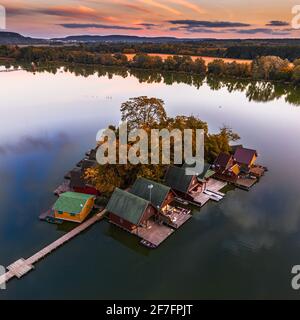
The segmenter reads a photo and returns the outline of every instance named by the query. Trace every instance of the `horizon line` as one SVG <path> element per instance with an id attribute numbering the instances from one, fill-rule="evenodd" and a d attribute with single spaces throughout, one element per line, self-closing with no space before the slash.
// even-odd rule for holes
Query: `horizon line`
<path id="1" fill-rule="evenodd" d="M 30 35 L 23 34 L 17 31 L 4 30 L 0 30 L 0 34 L 3 33 L 14 33 L 20 35 L 24 37 L 28 37 L 34 39 L 47 40 L 60 39 L 64 39 L 70 37 L 78 37 L 82 36 L 95 37 L 112 37 L 116 36 L 123 37 L 129 37 L 142 38 L 153 39 L 166 38 L 182 40 L 219 40 L 223 41 L 232 40 L 242 40 L 240 41 L 250 40 L 300 40 L 300 37 L 287 37 L 277 38 L 279 37 L 274 38 L 270 37 L 266 38 L 262 37 L 252 38 L 229 38 L 207 37 L 178 37 L 169 35 L 155 36 L 139 35 L 117 34 L 86 34 L 86 33 L 74 35 L 67 35 L 55 37 L 51 37 L 49 38 L 44 36 L 40 37 L 38 37 Z"/>

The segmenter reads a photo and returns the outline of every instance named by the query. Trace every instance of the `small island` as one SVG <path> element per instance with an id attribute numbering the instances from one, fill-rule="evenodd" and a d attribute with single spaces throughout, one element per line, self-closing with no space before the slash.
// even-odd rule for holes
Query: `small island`
<path id="1" fill-rule="evenodd" d="M 206 123 L 194 116 L 178 116 L 174 118 L 168 117 L 162 99 L 143 97 L 131 98 L 121 106 L 121 115 L 122 121 L 126 121 L 130 128 L 143 129 L 150 133 L 151 129 L 178 129 L 182 131 L 186 128 L 203 129 L 205 133 L 205 160 L 204 169 L 201 174 L 186 175 L 187 164 L 178 165 L 173 163 L 169 165 L 159 164 L 113 164 L 98 165 L 96 156 L 99 145 L 87 152 L 84 158 L 78 162 L 76 167 L 66 174 L 64 182 L 53 192 L 59 197 L 54 207 L 45 214 L 41 216 L 43 220 L 53 223 L 60 223 L 67 221 L 82 223 L 92 211 L 95 206 L 97 210 L 105 208 L 107 218 L 109 222 L 140 238 L 141 244 L 150 248 L 156 248 L 187 222 L 192 216 L 192 207 L 201 208 L 210 201 L 220 202 L 226 195 L 226 186 L 231 185 L 249 191 L 267 171 L 267 167 L 257 164 L 258 152 L 240 145 L 231 145 L 240 138 L 231 128 L 225 127 L 221 128 L 218 134 L 210 134 Z M 118 138 L 120 128 L 109 126 Z M 171 157 L 174 161 L 174 144 Z M 133 145 L 129 141 L 127 151 Z M 75 205 L 81 199 L 82 205 Z M 117 147 L 121 143 L 117 139 Z M 86 201 L 90 201 L 87 206 Z"/>

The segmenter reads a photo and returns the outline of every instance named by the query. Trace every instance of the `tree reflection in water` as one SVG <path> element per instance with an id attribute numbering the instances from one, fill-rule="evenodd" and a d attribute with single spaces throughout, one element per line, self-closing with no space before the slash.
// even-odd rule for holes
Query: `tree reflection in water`
<path id="1" fill-rule="evenodd" d="M 244 92 L 249 101 L 262 102 L 267 102 L 284 98 L 286 102 L 295 106 L 300 106 L 300 87 L 295 85 L 276 82 L 257 81 L 245 79 L 236 79 L 205 77 L 193 74 L 181 73 L 174 73 L 151 70 L 129 69 L 113 66 L 109 67 L 84 65 L 62 65 L 50 63 L 48 64 L 35 66 L 31 65 L 12 65 L 7 63 L 2 65 L 8 68 L 16 68 L 20 67 L 28 72 L 39 73 L 46 72 L 56 74 L 63 71 L 72 73 L 78 76 L 88 77 L 96 74 L 99 77 L 107 77 L 111 79 L 115 76 L 126 78 L 130 76 L 138 79 L 140 83 L 163 83 L 167 85 L 179 84 L 183 83 L 197 88 L 198 89 L 206 83 L 211 90 L 217 91 L 225 88 L 230 92 Z"/>

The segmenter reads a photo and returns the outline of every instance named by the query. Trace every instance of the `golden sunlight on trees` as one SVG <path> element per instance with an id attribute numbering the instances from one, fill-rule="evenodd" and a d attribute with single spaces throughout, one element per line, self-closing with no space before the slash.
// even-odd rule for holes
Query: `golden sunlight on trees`
<path id="1" fill-rule="evenodd" d="M 129 129 L 134 129 L 143 128 L 147 126 L 151 128 L 164 122 L 167 120 L 167 116 L 166 112 L 164 108 L 164 103 L 162 100 L 155 98 L 149 98 L 145 96 L 140 97 L 132 98 L 128 101 L 123 103 L 121 107 L 122 121 L 126 121 Z"/>
<path id="2" fill-rule="evenodd" d="M 238 140 L 239 136 L 227 127 L 222 128 L 218 134 L 209 134 L 207 123 L 194 116 L 178 116 L 174 118 L 169 118 L 164 108 L 164 102 L 160 99 L 143 96 L 130 99 L 122 104 L 121 109 L 122 121 L 127 121 L 130 129 L 144 129 L 148 135 L 148 141 L 151 141 L 151 129 L 166 129 L 170 132 L 175 129 L 179 130 L 182 134 L 185 129 L 191 129 L 193 132 L 192 144 L 194 153 L 196 149 L 196 129 L 203 129 L 205 137 L 205 159 L 211 163 L 220 152 L 230 152 L 230 142 Z M 96 187 L 101 192 L 105 194 L 111 194 L 116 187 L 124 189 L 128 188 L 138 177 L 143 177 L 151 179 L 155 181 L 162 181 L 166 172 L 168 165 L 162 163 L 161 158 L 159 164 L 151 164 L 151 156 L 155 148 L 159 148 L 160 156 L 162 153 L 162 146 L 161 141 L 158 146 L 152 146 L 149 142 L 148 159 L 148 163 L 134 165 L 128 162 L 128 164 L 112 164 L 98 165 L 98 167 L 86 170 L 85 175 L 85 179 Z M 120 128 L 108 127 L 116 132 L 116 151 L 117 163 L 119 163 L 119 149 L 120 145 L 119 136 Z M 171 148 L 170 155 L 171 163 L 174 163 L 174 140 L 171 138 L 170 143 Z M 135 143 L 127 141 L 127 156 L 130 149 Z"/>

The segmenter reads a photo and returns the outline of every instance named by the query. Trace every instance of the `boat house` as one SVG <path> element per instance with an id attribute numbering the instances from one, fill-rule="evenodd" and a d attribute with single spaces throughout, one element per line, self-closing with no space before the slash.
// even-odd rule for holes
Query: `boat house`
<path id="1" fill-rule="evenodd" d="M 166 206 L 173 202 L 176 195 L 175 194 L 170 187 L 164 185 L 144 178 L 138 178 L 130 190 L 130 194 L 131 193 L 139 197 L 149 201 L 153 206 L 159 210 L 163 210 Z"/>
<path id="2" fill-rule="evenodd" d="M 92 210 L 94 206 L 95 197 L 93 195 L 89 195 L 80 193 L 71 192 L 67 192 L 60 195 L 60 196 L 54 205 L 53 209 L 55 218 L 57 219 L 74 222 L 81 223 L 85 220 Z"/>
<path id="3" fill-rule="evenodd" d="M 109 217 L 110 223 L 114 224 L 121 228 L 142 239 L 141 243 L 149 247 L 154 248 L 158 247 L 163 242 L 175 231 L 171 228 L 163 224 L 159 212 L 150 202 L 131 193 L 117 188 L 114 192 L 106 208 Z"/>
<path id="4" fill-rule="evenodd" d="M 131 232 L 140 226 L 146 227 L 147 229 L 149 219 L 150 219 L 158 215 L 158 211 L 150 202 L 131 193 L 117 188 L 112 195 L 108 204 L 106 208 L 109 214 L 109 219 L 111 223 L 115 224 L 124 229 Z"/>
<path id="5" fill-rule="evenodd" d="M 170 166 L 166 174 L 165 179 L 165 184 L 171 188 L 179 195 L 189 200 L 193 199 L 192 194 L 192 193 L 196 191 L 201 191 L 203 187 L 201 182 L 199 182 L 196 175 L 187 175 L 186 173 L 186 169 L 182 167 L 172 166 Z"/>
<path id="6" fill-rule="evenodd" d="M 89 168 L 93 168 L 97 166 L 97 162 L 89 160 L 86 159 L 82 161 L 80 169 L 79 167 L 74 168 L 69 174 L 68 177 L 70 180 L 70 186 L 71 190 L 80 193 L 88 194 L 98 196 L 100 195 L 100 192 L 92 185 L 88 183 L 89 182 L 84 179 L 85 170 Z"/>
<path id="7" fill-rule="evenodd" d="M 247 172 L 254 166 L 258 156 L 258 154 L 256 150 L 249 149 L 242 147 L 238 148 L 237 148 L 235 152 L 233 157 L 235 162 L 240 166 L 241 170 Z"/>
<path id="8" fill-rule="evenodd" d="M 255 164 L 258 157 L 258 154 L 256 150 L 248 149 L 241 146 L 237 146 L 232 148 L 234 153 L 233 155 L 222 153 L 220 153 L 214 163 L 213 168 L 216 172 L 215 178 L 228 182 L 240 188 L 248 191 L 253 186 L 258 182 L 259 178 L 263 176 L 268 168 Z"/>
<path id="9" fill-rule="evenodd" d="M 222 174 L 229 170 L 234 164 L 234 160 L 232 155 L 222 152 L 218 155 L 218 156 L 214 162 L 213 167 L 213 168 L 217 173 L 221 173 Z"/>
<path id="10" fill-rule="evenodd" d="M 159 183 L 143 178 L 138 178 L 130 190 L 130 192 L 144 199 L 149 201 L 158 211 L 160 220 L 161 220 L 168 225 L 176 229 L 180 227 L 192 217 L 190 214 L 192 210 L 185 209 L 173 204 L 176 197 L 176 193 L 169 187 Z"/>
<path id="11" fill-rule="evenodd" d="M 233 156 L 222 152 L 218 156 L 215 161 L 212 167 L 212 168 L 216 173 L 216 177 L 227 181 L 234 182 L 238 179 L 240 172 L 240 166 L 234 160 Z"/>

